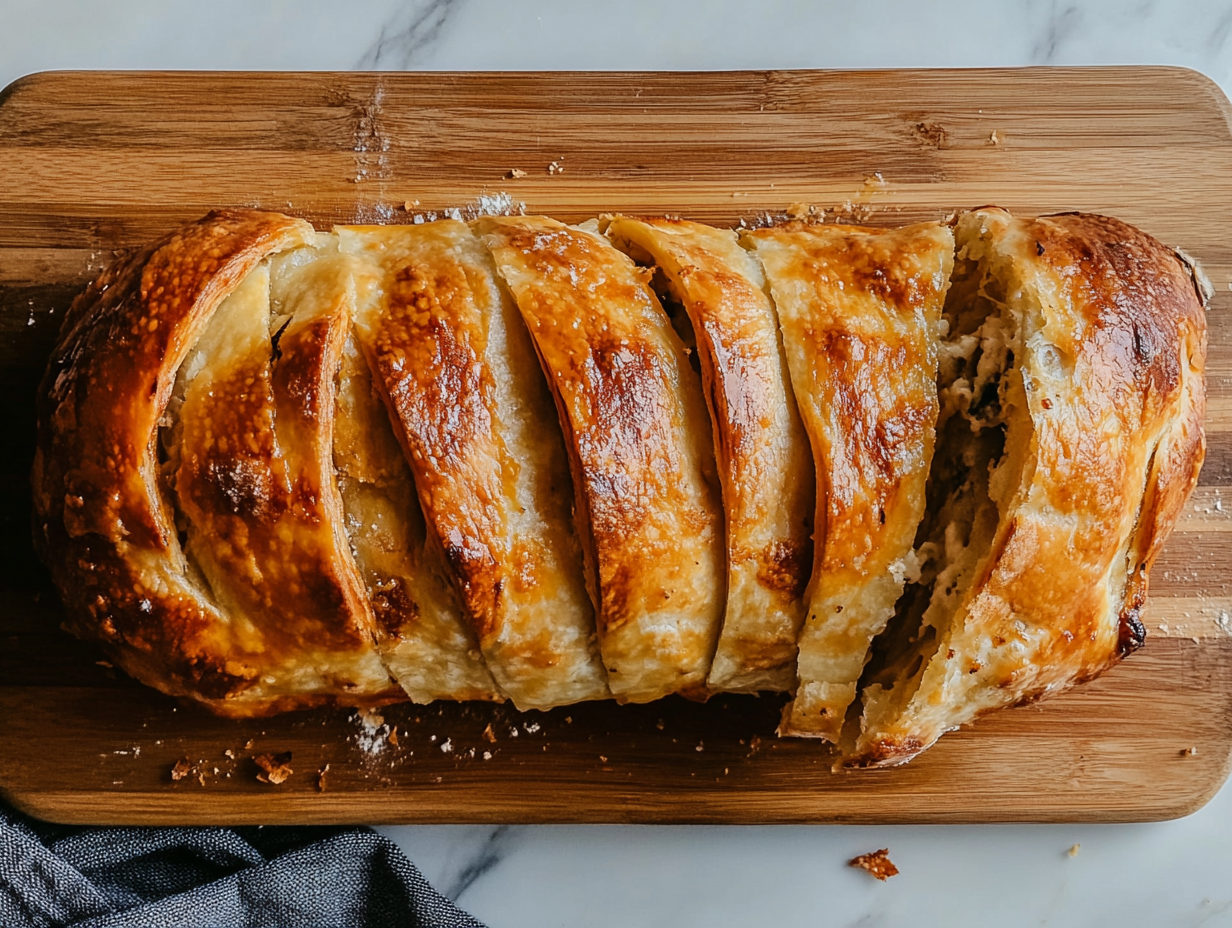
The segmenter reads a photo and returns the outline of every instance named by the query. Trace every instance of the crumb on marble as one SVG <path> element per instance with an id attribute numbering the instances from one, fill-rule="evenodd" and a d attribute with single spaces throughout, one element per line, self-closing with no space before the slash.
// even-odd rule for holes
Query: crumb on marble
<path id="1" fill-rule="evenodd" d="M 899 871 L 895 865 L 891 862 L 888 856 L 888 847 L 873 852 L 857 856 L 849 861 L 848 865 L 854 868 L 863 869 L 878 880 L 884 882 L 890 877 L 898 875 Z"/>
<path id="2" fill-rule="evenodd" d="M 1072 858 L 1078 856 L 1081 849 L 1081 843 L 1075 843 L 1069 848 L 1066 855 Z"/>

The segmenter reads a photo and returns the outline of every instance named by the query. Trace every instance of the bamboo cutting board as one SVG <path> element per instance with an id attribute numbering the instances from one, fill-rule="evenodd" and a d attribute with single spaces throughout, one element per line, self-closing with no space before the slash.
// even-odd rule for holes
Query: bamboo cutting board
<path id="1" fill-rule="evenodd" d="M 1232 748 L 1232 242 L 1232 109 L 1214 84 L 1193 72 L 1159 67 L 982 71 L 760 72 L 702 74 L 41 74 L 14 84 L 0 96 L 0 385 L 4 440 L 0 454 L 0 792 L 29 813 L 62 822 L 149 823 L 1131 821 L 1183 816 L 1209 800 L 1226 776 Z M 122 248 L 143 243 L 219 205 L 246 205 L 283 210 L 317 222 L 397 222 L 504 194 L 530 211 L 578 221 L 602 211 L 677 214 L 723 224 L 809 204 L 874 224 L 900 224 L 992 202 L 1025 215 L 1078 208 L 1116 215 L 1197 256 L 1218 288 L 1210 308 L 1209 453 L 1200 486 L 1153 574 L 1147 647 L 1096 682 L 1046 704 L 1006 711 L 953 734 L 906 768 L 834 775 L 826 746 L 772 737 L 782 698 L 720 697 L 701 707 L 675 698 L 650 706 L 589 705 L 525 715 L 493 706 L 393 706 L 376 718 L 342 710 L 309 712 L 250 722 L 222 721 L 148 690 L 100 663 L 102 655 L 58 630 L 62 609 L 29 544 L 29 485 L 35 384 L 69 300 Z M 253 754 L 290 751 L 293 775 L 279 786 L 258 782 Z"/>

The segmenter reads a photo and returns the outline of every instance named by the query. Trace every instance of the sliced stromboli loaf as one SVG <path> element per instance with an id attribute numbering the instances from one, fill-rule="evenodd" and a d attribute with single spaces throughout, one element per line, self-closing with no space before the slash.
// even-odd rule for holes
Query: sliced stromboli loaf
<path id="1" fill-rule="evenodd" d="M 343 251 L 354 259 L 362 296 L 357 332 L 405 443 L 430 529 L 444 552 L 490 670 L 500 689 L 520 708 L 543 708 L 610 696 L 595 637 L 593 609 L 586 590 L 582 554 L 572 522 L 569 464 L 552 399 L 519 313 L 498 282 L 490 254 L 462 222 L 445 220 L 422 225 L 338 230 Z"/>
<path id="2" fill-rule="evenodd" d="M 931 559 L 921 580 L 922 620 L 918 608 L 904 612 L 905 626 L 891 634 L 866 691 L 862 731 L 846 762 L 855 765 L 901 764 L 933 743 L 941 734 L 994 709 L 1046 696 L 1093 677 L 1144 642 L 1141 618 L 1149 569 L 1196 480 L 1203 456 L 1205 321 L 1194 279 L 1182 259 L 1145 234 L 1113 219 L 1079 213 L 1019 221 L 998 209 L 966 213 L 956 224 L 957 262 L 945 314 L 950 326 L 942 362 L 942 444 L 930 483 L 930 515 L 923 532 Z"/>
<path id="3" fill-rule="evenodd" d="M 925 509 L 925 484 L 932 456 L 938 405 L 936 384 L 938 324 L 953 261 L 953 236 L 948 226 L 928 223 L 887 231 L 840 226 L 789 225 L 746 233 L 746 240 L 762 262 L 777 305 L 791 376 L 813 447 L 817 474 L 817 545 L 806 620 L 799 639 L 798 682 L 794 700 L 784 711 L 781 732 L 837 740 L 874 640 L 893 615 L 906 578 L 917 570 L 912 544 Z"/>
<path id="4" fill-rule="evenodd" d="M 478 220 L 475 225 L 493 252 L 498 267 L 516 298 L 556 397 L 573 468 L 578 517 L 597 614 L 600 648 L 613 694 L 624 702 L 644 702 L 675 692 L 703 694 L 724 606 L 723 529 L 708 419 L 698 379 L 689 365 L 680 339 L 634 263 L 598 234 L 543 218 L 513 217 Z"/>
<path id="5" fill-rule="evenodd" d="M 213 601 L 209 588 L 184 555 L 158 462 L 158 429 L 169 404 L 178 369 L 222 302 L 264 257 L 304 242 L 313 232 L 307 223 L 274 214 L 235 210 L 213 213 L 111 268 L 76 300 L 61 333 L 40 392 L 38 442 L 33 473 L 36 541 L 66 601 L 69 628 L 79 635 L 101 641 L 114 661 L 138 679 L 169 693 L 194 697 L 221 714 L 251 715 L 349 697 L 340 687 L 293 695 L 252 673 L 245 649 L 245 629 L 234 627 Z M 355 652 L 364 663 L 369 648 L 361 643 Z"/>
<path id="6" fill-rule="evenodd" d="M 703 386 L 711 415 L 725 511 L 728 579 L 726 611 L 708 683 L 712 691 L 789 690 L 796 681 L 796 641 L 804 614 L 804 592 L 811 571 L 815 481 L 808 437 L 802 424 L 788 376 L 777 320 L 759 265 L 739 244 L 735 233 L 684 220 L 613 218 L 606 228 L 610 240 L 640 263 L 652 264 L 662 273 L 655 286 L 666 291 L 665 299 L 683 307 L 694 334 Z"/>
<path id="7" fill-rule="evenodd" d="M 483 247 L 459 223 L 318 235 L 304 222 L 252 211 L 219 211 L 111 267 L 71 306 L 40 390 L 33 482 L 36 542 L 63 596 L 71 632 L 102 643 L 111 660 L 145 683 L 235 717 L 327 704 L 371 705 L 403 697 L 390 675 L 415 699 L 500 699 L 519 686 L 518 705 L 550 705 L 601 695 L 604 670 L 618 699 L 640 702 L 673 692 L 704 696 L 723 613 L 739 597 L 736 557 L 729 604 L 716 451 L 732 491 L 751 491 L 733 468 L 742 434 L 719 415 L 754 372 L 722 338 L 748 320 L 766 341 L 756 270 L 733 249 L 730 235 L 685 223 L 649 221 L 608 230 L 639 260 L 652 259 L 682 335 L 694 316 L 717 434 L 683 342 L 649 286 L 651 276 L 594 230 L 523 216 L 479 222 Z M 796 225 L 751 233 L 742 242 L 764 265 L 780 309 L 783 353 L 819 470 L 814 571 L 797 667 L 801 683 L 782 733 L 833 737 L 858 674 L 865 712 L 848 711 L 840 745 L 847 765 L 887 765 L 907 761 L 949 729 L 999 707 L 1046 696 L 1094 676 L 1141 643 L 1148 572 L 1196 479 L 1203 455 L 1205 324 L 1197 269 L 1144 234 L 1112 219 L 1076 214 L 1021 221 L 990 208 L 957 219 L 955 269 L 946 229 L 930 224 L 892 232 Z M 713 667 L 714 689 L 764 685 Z M 748 668 L 763 652 L 733 639 L 732 660 Z M 863 668 L 868 638 L 892 606 L 894 615 Z M 828 605 L 843 605 L 849 624 L 820 621 Z M 743 524 L 731 508 L 733 551 Z"/>
<path id="8" fill-rule="evenodd" d="M 321 478 L 304 489 L 320 495 L 329 517 L 321 526 L 294 536 L 299 561 L 312 557 L 300 549 L 326 526 L 333 533 L 337 568 L 370 609 L 378 650 L 389 672 L 414 701 L 495 698 L 495 688 L 431 550 L 425 550 L 425 531 L 410 473 L 394 436 L 381 399 L 373 391 L 368 369 L 349 328 L 357 304 L 352 260 L 338 252 L 336 235 L 319 234 L 312 247 L 298 249 L 272 262 L 275 311 L 287 319 L 287 328 L 276 336 L 274 379 L 277 420 L 274 428 L 288 458 L 303 470 L 312 454 Z M 310 357 L 329 362 L 328 375 L 318 385 L 285 375 L 294 369 L 302 331 L 329 333 L 327 356 L 318 349 Z M 311 418 L 294 414 L 315 393 L 317 403 L 332 403 Z M 294 430 L 309 433 L 293 444 Z M 314 507 L 303 514 L 315 518 Z"/>
<path id="9" fill-rule="evenodd" d="M 342 530 L 342 504 L 333 478 L 332 431 L 335 380 L 351 318 L 344 295 L 312 287 L 313 266 L 280 267 L 275 286 L 282 316 L 272 320 L 270 272 L 265 264 L 252 271 L 219 308 L 182 368 L 175 390 L 181 401 L 173 428 L 172 486 L 186 526 L 186 553 L 203 575 L 238 641 L 232 663 L 276 692 L 288 694 L 337 692 L 363 699 L 401 698 L 376 651 L 372 614 Z"/>

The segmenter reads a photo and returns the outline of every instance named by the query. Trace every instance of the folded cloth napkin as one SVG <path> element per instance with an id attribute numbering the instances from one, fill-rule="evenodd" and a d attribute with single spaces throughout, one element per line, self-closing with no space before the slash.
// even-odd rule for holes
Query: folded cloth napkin
<path id="1" fill-rule="evenodd" d="M 395 844 L 368 829 L 309 827 L 220 828 L 190 827 L 105 828 L 56 826 L 28 818 L 0 802 L 0 927 L 67 926 L 74 928 L 264 928 L 270 926 L 349 928 L 388 926 L 412 928 L 484 928 L 481 924 L 435 891 Z"/>

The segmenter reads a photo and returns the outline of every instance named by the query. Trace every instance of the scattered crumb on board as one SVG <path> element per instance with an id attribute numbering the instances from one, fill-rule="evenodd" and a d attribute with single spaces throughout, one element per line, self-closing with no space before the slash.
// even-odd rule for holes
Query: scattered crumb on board
<path id="1" fill-rule="evenodd" d="M 873 852 L 857 856 L 848 862 L 849 866 L 864 870 L 880 881 L 884 881 L 893 876 L 898 875 L 899 871 L 895 865 L 889 860 L 887 847 Z"/>
<path id="2" fill-rule="evenodd" d="M 397 736 L 379 712 L 362 710 L 352 714 L 351 719 L 357 723 L 358 731 L 349 738 L 362 752 L 370 757 L 375 757 L 385 750 L 387 743 L 397 744 Z"/>
<path id="3" fill-rule="evenodd" d="M 290 751 L 277 754 L 260 754 L 253 757 L 254 762 L 262 772 L 257 775 L 258 781 L 275 785 L 285 782 L 293 773 L 290 763 L 293 755 Z"/>
<path id="4" fill-rule="evenodd" d="M 1066 855 L 1072 858 L 1078 856 L 1081 849 L 1081 843 L 1075 843 L 1069 848 Z"/>

